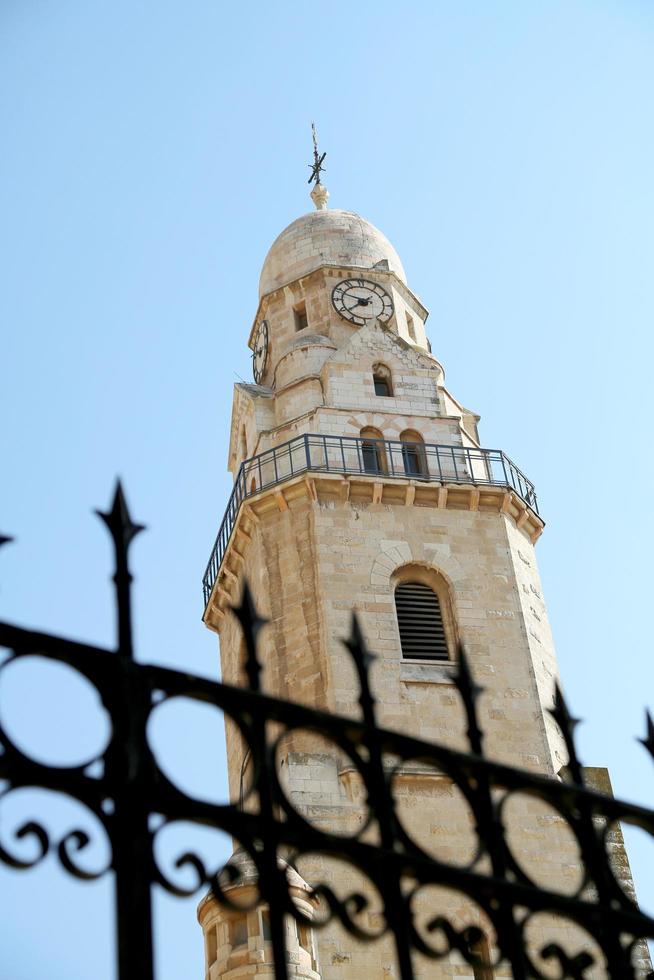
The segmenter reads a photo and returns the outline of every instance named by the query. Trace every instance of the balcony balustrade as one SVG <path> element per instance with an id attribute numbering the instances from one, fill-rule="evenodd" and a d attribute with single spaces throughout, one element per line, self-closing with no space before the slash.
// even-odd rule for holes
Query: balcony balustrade
<path id="1" fill-rule="evenodd" d="M 304 434 L 241 463 L 203 579 L 204 600 L 207 604 L 235 525 L 240 506 L 244 500 L 301 474 L 311 472 L 366 476 L 440 483 L 506 487 L 515 491 L 528 507 L 538 515 L 535 487 L 503 451 L 471 447 L 311 434 Z"/>

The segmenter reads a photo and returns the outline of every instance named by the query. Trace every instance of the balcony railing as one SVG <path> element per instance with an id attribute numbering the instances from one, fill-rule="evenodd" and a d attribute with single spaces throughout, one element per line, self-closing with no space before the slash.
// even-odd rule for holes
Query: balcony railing
<path id="1" fill-rule="evenodd" d="M 311 434 L 305 434 L 245 461 L 241 464 L 203 579 L 203 589 L 206 606 L 232 534 L 241 503 L 249 497 L 307 471 L 378 476 L 453 484 L 504 486 L 513 489 L 534 512 L 538 513 L 535 487 L 503 451 L 478 448 Z"/>

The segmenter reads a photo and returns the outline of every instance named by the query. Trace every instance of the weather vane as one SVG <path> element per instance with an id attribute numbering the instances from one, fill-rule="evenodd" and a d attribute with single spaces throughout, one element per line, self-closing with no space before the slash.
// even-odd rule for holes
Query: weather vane
<path id="1" fill-rule="evenodd" d="M 311 170 L 311 174 L 308 180 L 308 184 L 314 181 L 316 185 L 320 184 L 320 173 L 326 169 L 322 165 L 327 153 L 319 154 L 315 125 L 312 121 L 312 133 L 313 145 L 314 163 L 308 165 Z"/>

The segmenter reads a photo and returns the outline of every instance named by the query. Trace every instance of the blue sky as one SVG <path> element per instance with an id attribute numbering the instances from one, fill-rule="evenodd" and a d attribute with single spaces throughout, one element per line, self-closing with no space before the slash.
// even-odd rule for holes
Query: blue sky
<path id="1" fill-rule="evenodd" d="M 654 6 L 633 0 L 487 0 L 408 2 L 226 4 L 204 0 L 5 0 L 0 9 L 0 181 L 2 529 L 19 540 L 0 554 L 0 616 L 104 644 L 114 641 L 108 539 L 90 509 L 107 505 L 116 473 L 122 474 L 134 517 L 150 526 L 134 545 L 136 636 L 140 658 L 217 676 L 217 643 L 201 624 L 201 575 L 227 498 L 226 447 L 233 382 L 251 376 L 246 338 L 256 309 L 258 273 L 268 247 L 281 228 L 310 207 L 307 189 L 311 118 L 318 123 L 332 205 L 358 211 L 387 233 L 402 257 L 410 282 L 431 311 L 427 331 L 455 396 L 482 415 L 481 444 L 507 451 L 536 484 L 547 527 L 537 549 L 566 692 L 577 716 L 582 759 L 610 769 L 616 793 L 654 803 L 653 766 L 632 736 L 643 733 L 643 707 L 654 707 L 651 652 L 652 454 L 649 444 L 652 344 Z M 20 875 L 0 872 L 8 910 L 0 921 L 7 979 L 112 979 L 109 883 L 84 886 L 63 878 L 51 858 L 40 870 Z M 81 739 L 101 743 L 102 731 L 88 691 L 37 672 L 7 678 L 3 699 L 24 742 L 62 760 Z M 190 789 L 224 793 L 221 719 L 171 706 L 156 720 L 154 737 L 170 769 Z M 159 980 L 202 975 L 202 945 L 192 902 L 156 898 Z M 643 905 L 654 910 L 653 842 L 635 839 L 630 851 Z M 64 826 L 67 812 L 59 802 L 49 810 Z"/>

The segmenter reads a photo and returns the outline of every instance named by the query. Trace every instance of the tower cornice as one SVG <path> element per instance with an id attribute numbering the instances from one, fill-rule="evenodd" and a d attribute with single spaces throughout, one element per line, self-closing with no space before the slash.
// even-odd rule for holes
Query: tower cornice
<path id="1" fill-rule="evenodd" d="M 363 454 L 365 439 L 306 433 L 244 461 L 241 465 L 205 573 L 203 584 L 206 608 L 215 604 L 213 597 L 217 589 L 229 594 L 223 581 L 225 576 L 237 582 L 238 574 L 226 559 L 234 547 L 240 563 L 243 556 L 236 544 L 242 512 L 255 513 L 272 509 L 288 511 L 289 501 L 307 488 L 314 502 L 319 497 L 318 488 L 324 486 L 327 497 L 339 499 L 345 489 L 345 501 L 357 498 L 360 503 L 417 505 L 445 509 L 498 512 L 513 517 L 519 530 L 524 531 L 533 544 L 545 525 L 538 513 L 535 488 L 504 452 L 460 444 L 420 444 L 424 459 L 422 475 L 417 479 L 406 472 L 406 463 L 402 451 L 405 444 L 394 440 L 379 440 L 379 450 L 385 463 L 371 472 Z"/>
<path id="2" fill-rule="evenodd" d="M 258 527 L 268 516 L 287 511 L 297 502 L 304 499 L 312 503 L 348 506 L 355 501 L 359 504 L 430 508 L 500 515 L 510 520 L 532 545 L 536 543 L 546 523 L 514 490 L 505 486 L 479 485 L 471 483 L 426 483 L 420 480 L 391 478 L 384 474 L 349 474 L 306 472 L 251 496 L 241 502 L 235 517 L 233 528 L 214 581 L 207 598 L 203 621 L 212 631 L 219 632 L 221 622 L 227 609 L 236 602 L 241 586 L 241 573 L 245 562 L 246 552 Z"/>

